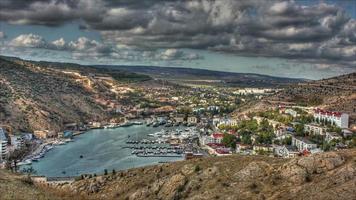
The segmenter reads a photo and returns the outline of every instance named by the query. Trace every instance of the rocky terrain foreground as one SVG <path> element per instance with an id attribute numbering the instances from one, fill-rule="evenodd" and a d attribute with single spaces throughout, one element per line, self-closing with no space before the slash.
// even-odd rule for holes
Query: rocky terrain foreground
<path id="1" fill-rule="evenodd" d="M 339 199 L 356 199 L 356 149 L 318 154 L 308 157 L 301 157 L 289 160 L 259 156 L 239 156 L 239 155 L 184 161 L 168 164 L 133 169 L 122 172 L 78 180 L 70 184 L 63 184 L 55 186 L 36 186 L 32 184 L 24 177 L 0 170 L 0 199 L 314 199 L 332 200 Z"/>
<path id="2" fill-rule="evenodd" d="M 356 149 L 318 154 L 308 157 L 301 157 L 289 160 L 258 156 L 231 156 L 184 161 L 134 169 L 107 175 L 88 178 L 71 183 L 57 186 L 48 191 L 55 197 L 59 195 L 67 199 L 188 199 L 314 199 L 333 199 L 356 199 Z M 1 195 L 11 192 L 12 188 L 7 186 L 7 190 L 1 190 Z M 7 184 L 2 181 L 0 189 Z"/>

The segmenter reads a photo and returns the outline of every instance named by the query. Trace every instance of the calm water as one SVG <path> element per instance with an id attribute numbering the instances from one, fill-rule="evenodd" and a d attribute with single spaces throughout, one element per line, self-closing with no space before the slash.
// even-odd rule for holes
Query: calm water
<path id="1" fill-rule="evenodd" d="M 86 173 L 93 173 L 102 174 L 104 169 L 108 169 L 110 173 L 114 168 L 116 171 L 131 168 L 156 164 L 163 161 L 173 161 L 182 160 L 182 158 L 169 158 L 165 157 L 159 158 L 155 157 L 151 158 L 138 157 L 131 155 L 132 149 L 124 148 L 123 147 L 128 145 L 125 143 L 129 135 L 131 139 L 142 139 L 147 138 L 147 134 L 156 132 L 161 130 L 162 128 L 147 127 L 143 125 L 138 126 L 124 127 L 113 129 L 96 129 L 75 137 L 75 142 L 71 142 L 65 145 L 57 146 L 49 152 L 38 162 L 33 162 L 32 167 L 37 171 L 37 175 L 54 176 L 74 176 Z M 84 158 L 79 158 L 81 154 Z M 66 173 L 62 174 L 64 170 Z"/>

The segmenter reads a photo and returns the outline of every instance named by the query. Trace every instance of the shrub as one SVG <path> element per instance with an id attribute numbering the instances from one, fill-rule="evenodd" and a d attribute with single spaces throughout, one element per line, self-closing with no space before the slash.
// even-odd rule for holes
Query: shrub
<path id="1" fill-rule="evenodd" d="M 195 172 L 199 172 L 201 169 L 199 165 L 196 165 L 194 169 Z"/>

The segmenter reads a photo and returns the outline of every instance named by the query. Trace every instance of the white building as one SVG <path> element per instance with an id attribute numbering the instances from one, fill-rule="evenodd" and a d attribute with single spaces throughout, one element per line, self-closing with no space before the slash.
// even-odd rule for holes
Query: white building
<path id="1" fill-rule="evenodd" d="M 214 133 L 209 136 L 203 136 L 202 140 L 202 144 L 204 145 L 211 144 L 221 144 L 223 139 L 223 134 L 221 133 Z"/>
<path id="2" fill-rule="evenodd" d="M 325 137 L 325 141 L 330 142 L 333 140 L 342 140 L 342 137 L 338 134 L 334 132 L 327 132 Z"/>
<path id="3" fill-rule="evenodd" d="M 341 128 L 348 128 L 349 124 L 349 115 L 345 113 L 337 112 L 326 111 L 319 109 L 315 109 L 314 112 L 314 118 L 320 120 L 325 120 L 331 122 L 337 126 Z"/>
<path id="4" fill-rule="evenodd" d="M 7 146 L 7 144 L 8 142 L 4 131 L 1 127 L 0 130 L 0 162 L 4 160 L 5 160 L 6 157 L 8 153 Z"/>
<path id="5" fill-rule="evenodd" d="M 297 117 L 298 114 L 295 110 L 291 109 L 290 109 L 289 108 L 285 110 L 285 113 L 291 115 L 293 117 Z"/>
<path id="6" fill-rule="evenodd" d="M 295 146 L 300 152 L 305 150 L 310 151 L 317 148 L 317 145 L 304 138 L 298 137 L 292 137 L 292 146 Z"/>
<path id="7" fill-rule="evenodd" d="M 291 147 L 293 146 L 288 146 L 282 145 L 284 146 L 275 146 L 274 149 L 274 155 L 278 156 L 279 157 L 288 158 L 292 158 L 298 156 L 299 153 L 296 148 Z"/>
<path id="8" fill-rule="evenodd" d="M 213 124 L 217 127 L 221 126 L 219 125 L 232 126 L 237 126 L 238 124 L 238 120 L 230 118 L 214 118 L 213 120 Z"/>
<path id="9" fill-rule="evenodd" d="M 198 122 L 198 118 L 194 116 L 190 116 L 187 118 L 187 122 L 190 124 L 197 124 Z"/>
<path id="10" fill-rule="evenodd" d="M 310 124 L 305 124 L 304 127 L 304 132 L 316 135 L 325 135 L 326 131 L 326 128 L 321 126 L 317 124 L 312 123 Z"/>

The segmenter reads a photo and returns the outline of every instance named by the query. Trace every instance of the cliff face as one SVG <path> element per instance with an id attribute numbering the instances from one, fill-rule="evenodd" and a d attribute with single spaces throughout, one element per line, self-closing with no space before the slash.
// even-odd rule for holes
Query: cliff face
<path id="1" fill-rule="evenodd" d="M 232 156 L 185 161 L 135 169 L 117 173 L 80 180 L 68 185 L 58 186 L 59 190 L 71 191 L 77 194 L 86 195 L 91 199 L 238 199 L 344 199 L 356 199 L 356 149 L 344 151 L 325 153 L 318 155 L 287 160 L 265 157 Z"/>

